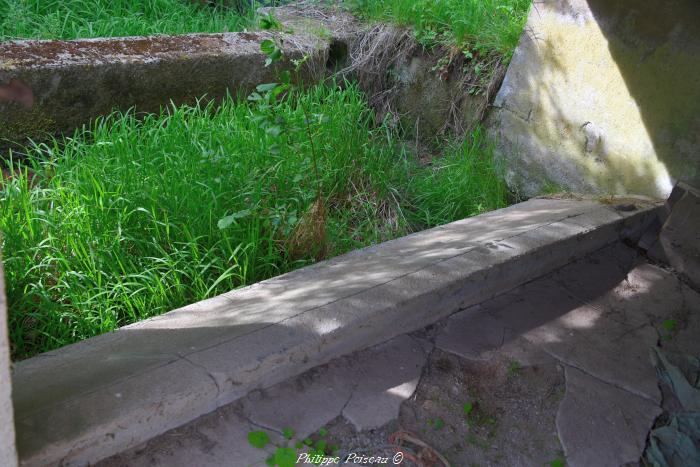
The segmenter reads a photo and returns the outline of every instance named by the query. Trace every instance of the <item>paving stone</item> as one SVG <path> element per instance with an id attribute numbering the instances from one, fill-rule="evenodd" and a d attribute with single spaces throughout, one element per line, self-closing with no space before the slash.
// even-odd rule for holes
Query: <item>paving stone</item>
<path id="1" fill-rule="evenodd" d="M 571 294 L 583 302 L 590 302 L 606 294 L 611 290 L 626 282 L 627 277 L 632 268 L 644 262 L 636 250 L 619 243 L 604 248 L 597 252 L 558 270 L 553 272 L 550 277 Z"/>
<path id="2" fill-rule="evenodd" d="M 173 430 L 138 447 L 99 463 L 99 467 L 152 467 L 156 466 L 179 467 L 187 467 L 262 466 L 274 448 L 272 443 L 265 449 L 254 448 L 247 440 L 249 432 L 259 429 L 234 412 L 230 406 L 202 417 L 195 423 Z M 280 437 L 273 433 L 268 432 L 274 443 L 280 443 Z"/>
<path id="3" fill-rule="evenodd" d="M 557 426 L 560 439 L 565 451 L 567 465 L 574 467 L 601 467 L 612 466 L 617 467 L 628 462 L 638 462 L 644 449 L 647 435 L 656 417 L 661 413 L 661 409 L 654 403 L 603 382 L 572 367 L 566 367 L 566 393 L 557 413 Z"/>
<path id="4" fill-rule="evenodd" d="M 335 360 L 326 365 L 311 370 L 298 377 L 263 390 L 254 391 L 241 401 L 242 413 L 256 424 L 280 432 L 285 428 L 292 428 L 300 437 L 308 436 L 342 414 L 360 430 L 381 426 L 397 418 L 401 402 L 412 395 L 417 385 L 427 354 L 420 340 L 403 335 L 378 346 L 359 352 L 349 357 Z"/>
<path id="5" fill-rule="evenodd" d="M 399 413 L 401 403 L 413 395 L 418 384 L 423 367 L 428 357 L 419 341 L 404 335 L 367 351 L 360 353 L 357 357 L 354 374 L 346 376 L 357 382 L 357 386 L 351 398 L 342 413 L 358 430 L 377 428 L 397 418 Z"/>
<path id="6" fill-rule="evenodd" d="M 635 267 L 627 273 L 626 278 L 605 293 L 589 301 L 590 305 L 601 310 L 605 310 L 612 319 L 634 325 L 659 322 L 668 318 L 672 318 L 676 311 L 687 309 L 695 301 L 691 295 L 698 295 L 687 287 L 683 287 L 682 283 L 674 273 L 656 266 L 648 264 L 643 264 Z"/>
<path id="7" fill-rule="evenodd" d="M 529 333 L 525 338 L 542 348 L 559 360 L 595 376 L 611 384 L 643 397 L 659 403 L 661 398 L 655 371 L 649 359 L 649 348 L 655 345 L 659 337 L 654 327 L 649 325 L 633 328 L 605 317 L 605 313 L 589 306 L 582 306 L 564 316 Z"/>
<path id="8" fill-rule="evenodd" d="M 563 289 L 554 281 L 547 279 L 540 279 L 527 284 L 507 293 L 458 313 L 449 318 L 442 333 L 438 336 L 436 344 L 438 348 L 448 351 L 469 359 L 489 359 L 492 352 L 505 345 L 514 350 L 520 345 L 523 354 L 522 342 L 516 345 L 512 342 L 531 331 L 580 306 L 581 302 Z"/>
<path id="9" fill-rule="evenodd" d="M 293 429 L 299 436 L 306 437 L 338 416 L 349 399 L 357 383 L 354 379 L 354 372 L 345 365 L 346 359 L 341 360 L 309 371 L 296 378 L 278 384 L 264 390 L 254 391 L 241 401 L 243 414 L 259 425 L 271 428 L 279 432 L 288 427 Z"/>
<path id="10" fill-rule="evenodd" d="M 449 318 L 443 332 L 439 334 L 436 344 L 438 348 L 469 359 L 488 359 L 492 351 L 498 349 L 503 345 L 506 331 L 503 322 L 489 314 L 488 310 L 480 305 L 476 305 Z"/>
<path id="11" fill-rule="evenodd" d="M 654 369 L 649 361 L 648 348 L 656 344 L 659 337 L 646 314 L 627 304 L 619 304 L 617 288 L 626 281 L 629 269 L 637 263 L 636 253 L 625 246 L 617 245 L 603 250 L 551 274 L 451 317 L 437 340 L 438 347 L 467 358 L 491 358 L 489 353 L 507 344 L 514 358 L 526 361 L 539 358 L 526 344 L 514 342 L 521 337 L 560 360 L 618 386 L 655 401 L 661 401 Z M 648 306 L 649 314 L 665 307 L 664 299 L 680 301 L 677 280 L 669 273 L 644 265 L 635 277 L 644 277 L 648 284 L 638 287 L 637 301 Z M 660 282 L 667 294 L 649 295 L 652 285 Z M 621 310 L 611 311 L 611 303 L 616 304 Z M 597 306 L 585 305 L 586 299 L 593 301 Z M 631 290 L 627 283 L 624 290 Z"/>

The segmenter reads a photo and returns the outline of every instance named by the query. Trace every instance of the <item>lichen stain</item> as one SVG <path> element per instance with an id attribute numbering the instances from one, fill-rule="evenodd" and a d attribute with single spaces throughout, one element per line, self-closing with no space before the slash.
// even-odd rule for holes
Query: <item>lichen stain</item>
<path id="1" fill-rule="evenodd" d="M 110 56 L 145 56 L 175 53 L 179 54 L 210 50 L 220 48 L 226 45 L 223 34 L 203 34 L 197 35 L 139 37 L 98 40 L 85 40 L 63 41 L 59 40 L 39 41 L 35 40 L 25 41 L 12 41 L 0 44 L 0 54 L 4 61 L 9 60 L 16 65 L 21 63 L 25 65 L 50 61 L 59 61 L 68 57 L 99 60 L 103 60 Z"/>
<path id="2" fill-rule="evenodd" d="M 0 102 L 15 102 L 26 108 L 31 108 L 34 104 L 34 95 L 31 88 L 16 78 L 11 78 L 8 84 L 0 85 Z"/>

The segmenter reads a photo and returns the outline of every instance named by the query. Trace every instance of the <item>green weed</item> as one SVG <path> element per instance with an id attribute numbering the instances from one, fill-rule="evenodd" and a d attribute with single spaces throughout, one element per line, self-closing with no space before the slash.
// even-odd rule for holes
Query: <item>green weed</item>
<path id="1" fill-rule="evenodd" d="M 508 198 L 501 174 L 483 134 L 479 130 L 462 144 L 449 146 L 444 156 L 428 167 L 420 167 L 385 127 L 373 128 L 373 115 L 356 86 L 316 86 L 307 92 L 289 94 L 274 110 L 276 123 L 285 129 L 278 133 L 259 123 L 263 110 L 255 103 L 227 99 L 218 107 L 206 105 L 175 107 L 138 119 L 132 113 L 120 113 L 98 120 L 88 132 L 28 149 L 23 172 L 0 186 L 0 214 L 13 358 L 24 358 L 99 334 L 243 286 L 284 273 L 314 261 L 314 254 L 291 257 L 286 250 L 295 228 L 316 200 L 319 185 L 326 204 L 326 258 L 413 232 L 507 205 Z M 320 185 L 313 167 L 312 140 L 317 145 Z M 325 115 L 308 126 L 306 115 Z"/>
<path id="2" fill-rule="evenodd" d="M 212 32 L 237 31 L 254 23 L 252 9 L 243 14 L 237 9 L 207 5 L 185 0 L 0 0 L 0 40 L 21 39 L 65 39 L 162 34 L 180 34 L 196 32 Z"/>
<path id="3" fill-rule="evenodd" d="M 531 0 L 345 0 L 345 4 L 352 10 L 366 19 L 377 20 L 387 20 L 403 25 L 412 27 L 418 40 L 428 46 L 438 43 L 444 43 L 479 53 L 483 55 L 494 52 L 510 57 L 521 35 Z"/>
<path id="4" fill-rule="evenodd" d="M 510 360 L 508 364 L 507 371 L 507 375 L 510 376 L 514 376 L 518 374 L 522 369 L 522 365 L 516 360 Z"/>

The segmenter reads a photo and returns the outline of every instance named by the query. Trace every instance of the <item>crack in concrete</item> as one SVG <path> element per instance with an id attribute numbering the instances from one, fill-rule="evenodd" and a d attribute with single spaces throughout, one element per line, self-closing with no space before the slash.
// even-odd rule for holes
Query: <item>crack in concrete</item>
<path id="1" fill-rule="evenodd" d="M 251 425 L 255 427 L 270 431 L 275 433 L 281 436 L 285 436 L 283 432 L 275 428 L 267 426 L 264 424 L 254 421 L 250 416 L 246 415 L 242 409 L 240 410 L 236 410 L 235 413 L 242 418 Z"/>
<path id="2" fill-rule="evenodd" d="M 583 368 L 573 363 L 562 358 L 561 357 L 545 348 L 539 348 L 562 365 L 568 367 L 575 369 L 596 380 L 620 390 L 624 391 L 632 395 L 648 401 L 660 407 L 660 402 L 651 398 L 647 395 L 642 393 L 618 384 L 612 381 L 609 381 L 599 376 L 594 374 Z"/>
<path id="3" fill-rule="evenodd" d="M 203 370 L 212 381 L 215 385 L 217 392 L 216 397 L 217 401 L 222 392 L 218 381 L 210 371 L 204 366 L 200 364 L 196 363 L 189 359 L 185 355 L 177 354 L 178 357 L 183 360 L 194 366 L 199 368 Z"/>

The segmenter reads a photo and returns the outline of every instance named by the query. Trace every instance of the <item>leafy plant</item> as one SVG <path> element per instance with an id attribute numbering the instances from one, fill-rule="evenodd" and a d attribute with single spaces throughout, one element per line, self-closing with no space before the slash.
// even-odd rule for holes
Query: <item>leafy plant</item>
<path id="1" fill-rule="evenodd" d="M 284 428 L 282 433 L 284 438 L 288 440 L 291 440 L 294 436 L 294 430 L 291 428 L 287 427 L 285 428 Z"/>
<path id="2" fill-rule="evenodd" d="M 522 368 L 522 365 L 516 360 L 511 360 L 508 365 L 507 372 L 508 376 L 513 376 L 519 373 Z"/>
<path id="3" fill-rule="evenodd" d="M 474 405 L 472 402 L 468 402 L 468 403 L 463 404 L 463 411 L 464 415 L 468 417 L 473 413 L 474 409 Z"/>
<path id="4" fill-rule="evenodd" d="M 337 447 L 333 446 L 329 448 L 327 440 L 328 432 L 325 428 L 321 428 L 318 433 L 318 439 L 314 442 L 313 438 L 308 438 L 294 441 L 294 430 L 291 428 L 284 428 L 282 433 L 285 440 L 285 444 L 275 447 L 274 453 L 265 460 L 267 466 L 274 467 L 293 467 L 302 452 L 307 452 L 314 463 L 318 465 L 323 457 L 337 453 Z M 263 431 L 250 431 L 248 435 L 249 442 L 255 447 L 261 449 L 265 448 L 269 442 L 269 437 L 267 433 Z"/>
<path id="5" fill-rule="evenodd" d="M 440 430 L 444 428 L 445 424 L 443 419 L 438 417 L 439 418 L 432 419 L 428 419 L 427 424 L 436 430 Z"/>
<path id="6" fill-rule="evenodd" d="M 667 319 L 663 321 L 662 325 L 665 330 L 669 332 L 672 332 L 676 330 L 678 326 L 678 321 L 674 319 Z"/>
<path id="7" fill-rule="evenodd" d="M 282 23 L 278 21 L 271 11 L 267 13 L 267 14 L 260 18 L 258 24 L 261 29 L 265 30 L 282 29 Z"/>
<path id="8" fill-rule="evenodd" d="M 250 444 L 254 447 L 262 449 L 267 446 L 270 441 L 269 436 L 265 431 L 250 431 L 247 437 Z"/>

